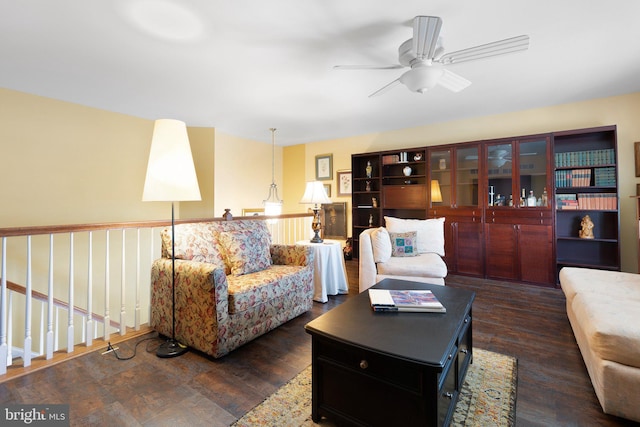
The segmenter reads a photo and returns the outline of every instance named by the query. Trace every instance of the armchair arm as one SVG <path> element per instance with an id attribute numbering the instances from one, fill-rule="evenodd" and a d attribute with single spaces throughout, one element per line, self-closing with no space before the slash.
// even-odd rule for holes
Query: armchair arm
<path id="1" fill-rule="evenodd" d="M 228 285 L 224 270 L 217 268 L 214 264 L 193 261 L 175 260 L 175 275 L 176 290 L 175 297 L 175 338 L 186 345 L 201 349 L 216 348 L 219 340 L 224 338 L 226 331 L 226 323 L 229 316 L 228 311 Z M 172 336 L 172 259 L 162 258 L 153 262 L 151 270 L 151 326 L 164 336 Z"/>
<path id="2" fill-rule="evenodd" d="M 293 245 L 273 244 L 270 248 L 273 265 L 285 265 L 308 266 L 313 266 L 314 254 L 310 247 L 302 245 Z"/>
<path id="3" fill-rule="evenodd" d="M 360 234 L 359 239 L 359 292 L 362 292 L 372 286 L 377 282 L 377 268 L 374 259 L 371 237 L 371 231 L 374 229 L 366 229 Z"/>

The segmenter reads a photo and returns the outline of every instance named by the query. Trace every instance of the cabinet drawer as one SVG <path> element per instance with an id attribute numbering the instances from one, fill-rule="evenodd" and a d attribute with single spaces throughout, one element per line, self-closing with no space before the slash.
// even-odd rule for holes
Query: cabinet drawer
<path id="1" fill-rule="evenodd" d="M 426 186 L 422 184 L 416 184 L 412 185 L 403 185 L 383 186 L 383 201 L 385 209 L 426 209 L 427 205 L 427 197 Z"/>
<path id="2" fill-rule="evenodd" d="M 339 365 L 350 370 L 358 374 L 370 376 L 375 378 L 407 389 L 417 393 L 423 393 L 423 388 L 422 384 L 423 376 L 423 371 L 418 365 L 412 364 L 378 354 L 370 351 L 337 345 L 323 340 L 316 340 L 317 356 L 333 364 Z"/>
<path id="3" fill-rule="evenodd" d="M 444 380 L 439 390 L 437 399 L 438 423 L 439 426 L 445 425 L 445 420 L 449 419 L 453 412 L 459 391 L 456 386 L 456 367 L 458 363 L 457 356 L 457 351 L 455 356 L 451 363 L 451 367 L 448 371 Z"/>

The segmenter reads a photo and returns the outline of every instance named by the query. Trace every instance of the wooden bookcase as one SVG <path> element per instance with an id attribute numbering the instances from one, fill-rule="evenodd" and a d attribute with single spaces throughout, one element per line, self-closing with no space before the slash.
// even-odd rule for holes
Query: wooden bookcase
<path id="1" fill-rule="evenodd" d="M 558 271 L 565 266 L 587 267 L 610 270 L 620 270 L 618 169 L 617 164 L 617 142 L 615 125 L 589 129 L 554 133 L 555 205 L 556 267 Z M 579 238 L 581 222 L 584 215 L 589 215 L 594 225 L 593 231 L 594 239 Z"/>

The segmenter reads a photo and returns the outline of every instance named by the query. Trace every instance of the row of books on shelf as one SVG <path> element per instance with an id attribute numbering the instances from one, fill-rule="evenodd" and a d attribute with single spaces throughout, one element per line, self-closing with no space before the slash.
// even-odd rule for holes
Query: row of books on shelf
<path id="1" fill-rule="evenodd" d="M 577 151 L 557 153 L 554 154 L 556 167 L 590 166 L 602 165 L 607 164 L 612 164 L 616 163 L 615 152 L 612 148 L 610 149 L 605 149 L 582 151 Z"/>
<path id="2" fill-rule="evenodd" d="M 556 187 L 562 188 L 571 187 L 586 187 L 591 186 L 592 169 L 589 168 L 585 169 L 581 169 L 559 170 L 555 171 Z M 594 178 L 593 185 L 599 187 L 616 187 L 616 176 L 615 167 L 605 167 L 603 168 L 594 168 L 593 173 Z"/>
<path id="3" fill-rule="evenodd" d="M 556 194 L 556 208 L 559 210 L 583 210 L 617 210 L 617 195 L 613 193 L 580 193 L 576 194 Z"/>

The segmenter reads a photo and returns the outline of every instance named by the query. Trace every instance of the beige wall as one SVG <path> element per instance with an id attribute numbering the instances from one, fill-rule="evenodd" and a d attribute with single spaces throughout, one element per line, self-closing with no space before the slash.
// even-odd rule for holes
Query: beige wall
<path id="1" fill-rule="evenodd" d="M 163 202 L 142 202 L 142 193 L 153 128 L 153 121 L 138 118 L 0 88 L 0 183 L 0 198 L 2 205 L 0 212 L 0 227 L 65 224 L 158 219 L 170 219 L 170 204 Z M 207 134 L 197 129 L 189 132 L 194 138 L 194 153 L 209 151 Z M 203 197 L 211 193 L 212 185 L 202 181 L 212 179 L 212 167 L 197 170 Z M 212 197 L 201 202 L 189 202 L 189 210 L 199 215 L 205 210 L 200 207 L 212 205 Z M 178 205 L 176 215 L 180 217 Z"/>
<path id="2" fill-rule="evenodd" d="M 272 144 L 235 137 L 216 130 L 215 161 L 214 206 L 215 212 L 214 216 L 219 217 L 224 213 L 224 209 L 231 209 L 233 216 L 240 216 L 243 209 L 263 209 L 262 201 L 268 197 L 269 189 L 272 179 Z M 282 170 L 282 147 L 275 146 L 275 182 L 278 188 L 278 198 L 283 199 Z M 271 139 L 269 130 L 265 128 L 265 139 Z"/>
<path id="3" fill-rule="evenodd" d="M 640 140 L 640 93 L 626 95 L 524 111 L 468 119 L 389 132 L 375 133 L 348 138 L 315 142 L 305 145 L 305 172 L 298 177 L 291 177 L 286 180 L 285 198 L 300 197 L 298 187 L 289 187 L 289 181 L 313 180 L 315 176 L 314 161 L 317 154 L 333 153 L 334 171 L 331 188 L 336 188 L 335 170 L 350 169 L 350 154 L 398 148 L 405 148 L 506 137 L 615 124 L 618 128 L 619 187 L 620 191 L 622 267 L 624 271 L 637 272 L 637 246 L 638 242 L 635 218 L 635 201 L 628 197 L 636 193 L 636 184 L 640 179 L 635 177 L 634 160 L 634 142 Z M 345 201 L 350 202 L 349 198 L 332 197 L 332 201 Z"/>

